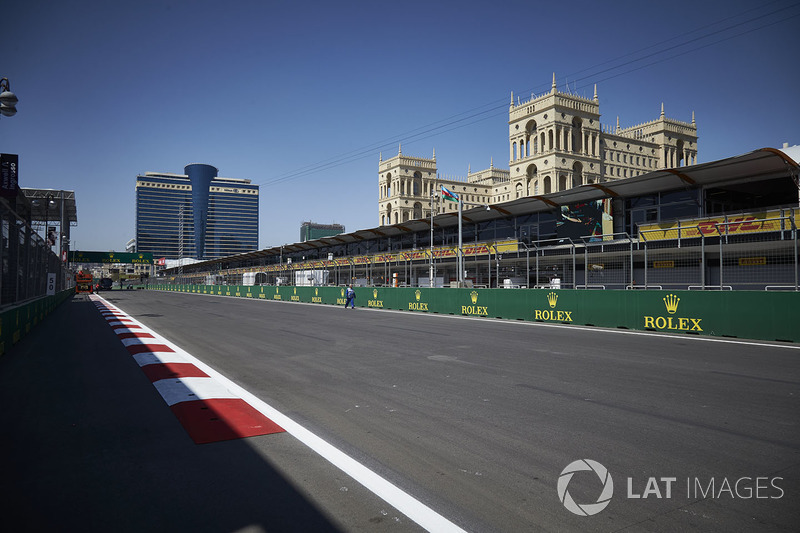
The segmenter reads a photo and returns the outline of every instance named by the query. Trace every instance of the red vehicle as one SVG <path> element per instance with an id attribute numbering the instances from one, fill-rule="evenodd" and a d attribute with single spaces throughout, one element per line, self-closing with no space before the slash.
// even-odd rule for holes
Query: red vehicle
<path id="1" fill-rule="evenodd" d="M 76 287 L 76 293 L 86 293 L 90 294 L 93 293 L 93 279 L 92 274 L 84 271 L 78 272 L 75 277 Z"/>

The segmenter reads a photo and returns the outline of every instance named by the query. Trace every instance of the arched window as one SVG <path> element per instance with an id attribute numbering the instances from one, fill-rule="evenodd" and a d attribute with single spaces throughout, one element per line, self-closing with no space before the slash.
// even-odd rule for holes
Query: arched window
<path id="1" fill-rule="evenodd" d="M 577 187 L 583 184 L 582 165 L 580 162 L 575 162 L 573 166 L 572 187 Z"/>
<path id="2" fill-rule="evenodd" d="M 516 141 L 512 143 L 512 160 L 517 160 L 518 158 L 517 144 Z"/>
<path id="3" fill-rule="evenodd" d="M 551 187 L 551 180 L 549 176 L 548 176 L 544 178 L 544 194 L 548 194 L 552 192 Z"/>
<path id="4" fill-rule="evenodd" d="M 414 175 L 412 187 L 412 195 L 416 196 L 420 196 L 422 192 L 422 176 L 420 172 L 416 171 Z"/>
<path id="5" fill-rule="evenodd" d="M 582 119 L 579 117 L 574 117 L 572 121 L 572 150 L 579 153 L 583 151 L 583 142 L 582 123 Z"/>
<path id="6" fill-rule="evenodd" d="M 420 202 L 416 202 L 413 206 L 413 218 L 416 219 L 422 219 L 423 217 L 422 205 Z"/>
<path id="7" fill-rule="evenodd" d="M 521 198 L 523 195 L 523 187 L 521 183 L 517 183 L 515 188 L 516 190 L 516 198 Z"/>

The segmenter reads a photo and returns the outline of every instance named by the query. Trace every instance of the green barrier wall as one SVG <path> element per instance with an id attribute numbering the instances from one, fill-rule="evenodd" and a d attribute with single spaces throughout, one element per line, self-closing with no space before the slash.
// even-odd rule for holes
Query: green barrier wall
<path id="1" fill-rule="evenodd" d="M 769 340 L 800 342 L 800 292 L 721 291 L 591 290 L 390 288 L 357 288 L 356 306 L 362 308 L 386 309 L 555 323 L 584 325 Z M 335 287 L 156 285 L 152 289 L 249 298 L 287 302 L 299 302 L 344 306 L 344 288 Z"/>
<path id="2" fill-rule="evenodd" d="M 0 312 L 0 355 L 17 342 L 59 305 L 75 292 L 73 288 L 63 291 L 53 296 L 46 296 L 33 301 L 22 304 L 6 311 Z"/>

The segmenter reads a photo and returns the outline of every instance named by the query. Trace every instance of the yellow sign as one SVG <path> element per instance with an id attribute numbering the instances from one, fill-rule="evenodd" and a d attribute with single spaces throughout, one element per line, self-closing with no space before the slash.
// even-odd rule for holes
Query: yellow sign
<path id="1" fill-rule="evenodd" d="M 681 299 L 681 298 L 674 294 L 667 294 L 662 300 L 664 303 L 666 312 L 670 316 L 644 316 L 644 327 L 647 329 L 702 332 L 701 324 L 702 318 L 680 317 L 676 317 Z"/>
<path id="2" fill-rule="evenodd" d="M 675 263 L 671 260 L 666 260 L 668 261 L 653 261 L 653 268 L 673 268 L 675 267 Z"/>
<path id="3" fill-rule="evenodd" d="M 727 217 L 714 217 L 684 220 L 676 222 L 644 225 L 639 226 L 639 233 L 642 239 L 646 241 L 675 240 L 681 238 L 696 238 L 702 236 L 715 236 L 779 231 L 792 229 L 791 221 L 786 219 L 781 210 L 772 210 L 758 213 L 751 213 Z M 794 215 L 795 226 L 800 225 L 800 210 L 795 210 Z"/>
<path id="4" fill-rule="evenodd" d="M 373 289 L 373 299 L 369 300 L 368 301 L 368 307 L 375 308 L 383 308 L 384 306 L 383 301 L 378 299 L 378 289 Z"/>
<path id="5" fill-rule="evenodd" d="M 739 266 L 750 266 L 767 265 L 766 257 L 743 257 L 738 260 Z"/>
<path id="6" fill-rule="evenodd" d="M 421 290 L 416 290 L 414 294 L 415 296 L 415 302 L 409 302 L 408 307 L 409 311 L 428 311 L 428 303 L 425 302 L 421 302 Z"/>
<path id="7" fill-rule="evenodd" d="M 478 302 L 479 293 L 476 291 L 470 291 L 470 298 L 472 305 L 462 305 L 462 315 L 481 316 L 488 316 L 488 307 L 484 306 L 476 305 Z"/>
<path id="8" fill-rule="evenodd" d="M 566 323 L 571 323 L 572 319 L 571 315 L 572 311 L 560 310 L 556 310 L 559 295 L 555 292 L 551 292 L 547 294 L 547 301 L 550 308 L 542 310 L 538 309 L 534 309 L 534 320 L 539 321 L 548 321 Z"/>

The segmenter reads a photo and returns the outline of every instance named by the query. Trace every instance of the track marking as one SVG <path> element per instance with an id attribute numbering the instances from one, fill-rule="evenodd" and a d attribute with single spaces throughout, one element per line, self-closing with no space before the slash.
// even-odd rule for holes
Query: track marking
<path id="1" fill-rule="evenodd" d="M 159 341 L 162 341 L 177 354 L 192 363 L 231 392 L 242 399 L 260 413 L 274 422 L 294 437 L 416 523 L 430 532 L 467 532 L 409 494 L 290 418 L 173 343 L 159 336 Z M 182 392 L 191 387 L 192 378 L 182 378 L 180 386 L 174 384 Z M 139 327 L 151 330 L 136 320 L 130 319 Z M 102 297 L 96 296 L 110 306 Z"/>

